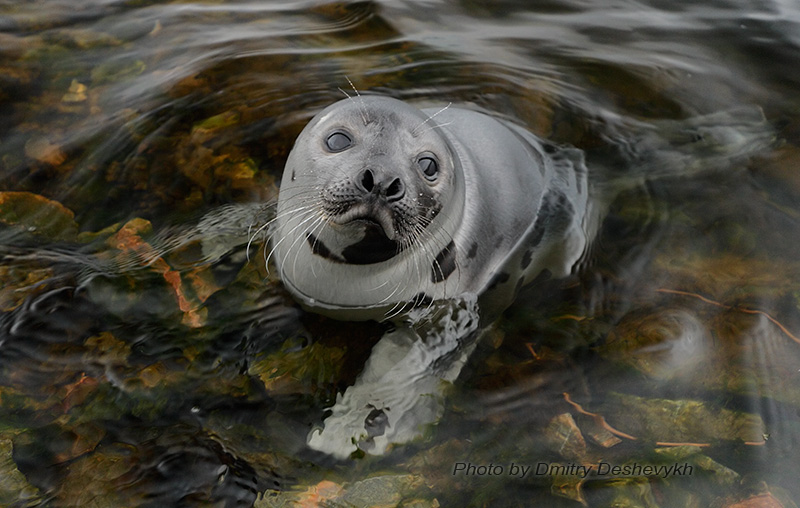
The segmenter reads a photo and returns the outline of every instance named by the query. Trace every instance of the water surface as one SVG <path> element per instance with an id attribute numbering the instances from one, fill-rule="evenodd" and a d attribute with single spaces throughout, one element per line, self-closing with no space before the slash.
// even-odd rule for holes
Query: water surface
<path id="1" fill-rule="evenodd" d="M 800 496 L 796 455 L 800 441 L 800 266 L 798 262 L 800 131 L 800 7 L 785 0 L 670 1 L 414 2 L 38 1 L 0 4 L 0 488 L 0 504 L 11 506 L 280 506 L 284 503 L 427 506 L 735 506 L 738 501 L 788 507 Z M 351 384 L 386 325 L 337 322 L 302 312 L 265 267 L 258 246 L 205 263 L 192 243 L 163 256 L 158 243 L 168 231 L 182 231 L 222 205 L 275 200 L 285 159 L 305 121 L 349 90 L 348 78 L 363 93 L 385 94 L 427 106 L 463 104 L 527 126 L 535 134 L 585 150 L 588 167 L 598 178 L 632 182 L 614 201 L 594 247 L 573 278 L 528 287 L 489 331 L 452 389 L 444 418 L 420 441 L 385 455 L 336 461 L 306 449 L 305 437 L 340 391 Z M 764 112 L 758 144 L 728 151 L 681 135 L 698 116 L 732 128 L 755 111 Z M 670 472 L 640 467 L 690 465 Z"/>

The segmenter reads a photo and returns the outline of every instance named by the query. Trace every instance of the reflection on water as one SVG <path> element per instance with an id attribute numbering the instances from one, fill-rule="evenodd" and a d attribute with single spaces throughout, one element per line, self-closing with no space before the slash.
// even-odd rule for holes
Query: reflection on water
<path id="1" fill-rule="evenodd" d="M 0 281 L 0 505 L 24 506 L 276 506 L 286 502 L 501 506 L 795 506 L 797 465 L 800 343 L 798 237 L 798 67 L 800 8 L 790 2 L 597 2 L 554 0 L 532 6 L 527 2 L 152 2 L 112 1 L 62 2 L 41 0 L 0 6 Z M 351 386 L 386 325 L 336 322 L 302 312 L 266 270 L 258 246 L 238 247 L 209 261 L 193 237 L 169 252 L 159 246 L 165 231 L 184 231 L 219 205 L 274 200 L 284 160 L 303 124 L 324 106 L 340 98 L 348 76 L 361 91 L 385 94 L 424 105 L 467 104 L 526 126 L 538 135 L 583 149 L 594 177 L 637 181 L 615 200 L 581 272 L 566 281 L 549 281 L 523 290 L 515 303 L 488 332 L 455 384 L 440 423 L 417 443 L 399 448 L 382 459 L 366 457 L 337 461 L 307 449 L 305 437 L 342 390 Z M 712 134 L 730 123 L 729 111 L 762 111 L 776 141 L 752 157 L 698 151 L 698 140 L 664 137 L 697 118 L 719 119 L 706 126 Z M 600 466 L 689 464 L 692 474 L 601 474 Z M 687 177 L 640 180 L 677 160 L 701 165 Z M 510 474 L 512 464 L 531 467 L 526 476 Z M 566 467 L 536 475 L 539 463 Z M 596 468 L 584 478 L 578 466 Z"/>

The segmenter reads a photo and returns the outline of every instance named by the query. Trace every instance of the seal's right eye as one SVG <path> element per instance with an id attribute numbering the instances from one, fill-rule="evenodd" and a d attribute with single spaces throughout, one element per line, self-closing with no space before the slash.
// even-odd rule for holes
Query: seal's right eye
<path id="1" fill-rule="evenodd" d="M 344 150 L 348 148 L 352 145 L 352 141 L 351 137 L 347 134 L 341 131 L 336 131 L 329 135 L 326 141 L 326 145 L 329 151 L 334 152 L 339 152 Z"/>
<path id="2" fill-rule="evenodd" d="M 431 181 L 435 181 L 437 179 L 439 170 L 438 163 L 434 158 L 425 156 L 418 159 L 417 164 L 427 180 Z"/>

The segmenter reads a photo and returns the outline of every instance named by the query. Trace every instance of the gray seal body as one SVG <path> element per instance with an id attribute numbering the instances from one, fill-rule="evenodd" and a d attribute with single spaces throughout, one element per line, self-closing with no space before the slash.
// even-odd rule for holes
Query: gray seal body
<path id="1" fill-rule="evenodd" d="M 546 270 L 556 277 L 569 274 L 590 241 L 586 226 L 588 199 L 587 177 L 581 151 L 553 146 L 515 125 L 475 111 L 453 107 L 423 110 L 398 100 L 375 95 L 342 100 L 321 111 L 301 132 L 289 156 L 282 179 L 271 252 L 286 288 L 309 310 L 340 319 L 383 319 L 431 302 L 468 295 L 481 295 L 481 311 L 502 310 L 512 301 L 517 290 Z"/>

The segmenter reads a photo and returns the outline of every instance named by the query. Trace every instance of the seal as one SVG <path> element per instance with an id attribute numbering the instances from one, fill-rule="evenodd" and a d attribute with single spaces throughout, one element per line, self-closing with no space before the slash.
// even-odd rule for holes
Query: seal
<path id="1" fill-rule="evenodd" d="M 309 447 L 343 459 L 358 449 L 380 455 L 392 445 L 413 440 L 442 414 L 444 386 L 456 379 L 480 335 L 481 328 L 514 300 L 517 290 L 543 273 L 558 277 L 569 274 L 584 253 L 592 234 L 588 226 L 589 192 L 582 152 L 549 144 L 515 124 L 464 108 L 420 109 L 394 98 L 361 95 L 332 104 L 314 117 L 300 133 L 287 160 L 281 183 L 270 252 L 285 287 L 305 309 L 342 320 L 392 320 L 395 324 L 374 347 L 356 383 L 339 396 L 322 428 L 313 429 L 307 438 Z"/>
<path id="2" fill-rule="evenodd" d="M 441 109 L 419 109 L 403 101 L 381 96 L 359 96 L 338 101 L 317 114 L 300 133 L 288 158 L 281 182 L 271 254 L 286 288 L 308 310 L 344 320 L 385 319 L 430 302 L 479 294 L 481 311 L 506 308 L 518 289 L 545 271 L 556 277 L 569 274 L 591 239 L 585 224 L 589 193 L 582 151 L 552 145 L 518 126 L 477 111 L 449 106 Z"/>
<path id="3" fill-rule="evenodd" d="M 371 319 L 391 321 L 392 325 L 376 344 L 355 383 L 338 396 L 321 425 L 312 429 L 307 437 L 308 447 L 342 459 L 358 451 L 381 455 L 392 446 L 417 439 L 442 416 L 445 386 L 454 382 L 481 336 L 497 315 L 512 303 L 520 288 L 541 276 L 566 277 L 579 266 L 608 207 L 618 193 L 654 178 L 681 176 L 718 167 L 728 168 L 731 160 L 752 154 L 768 137 L 760 110 L 726 113 L 675 122 L 630 125 L 630 136 L 619 136 L 621 153 L 632 151 L 631 170 L 624 178 L 604 180 L 595 170 L 590 183 L 581 150 L 553 145 L 512 122 L 459 106 L 425 110 L 389 97 L 359 96 L 336 102 L 316 115 L 301 132 L 286 162 L 274 219 L 258 229 L 271 228 L 270 253 L 286 288 L 305 309 L 343 320 Z M 216 222 L 230 223 L 226 213 Z"/>

